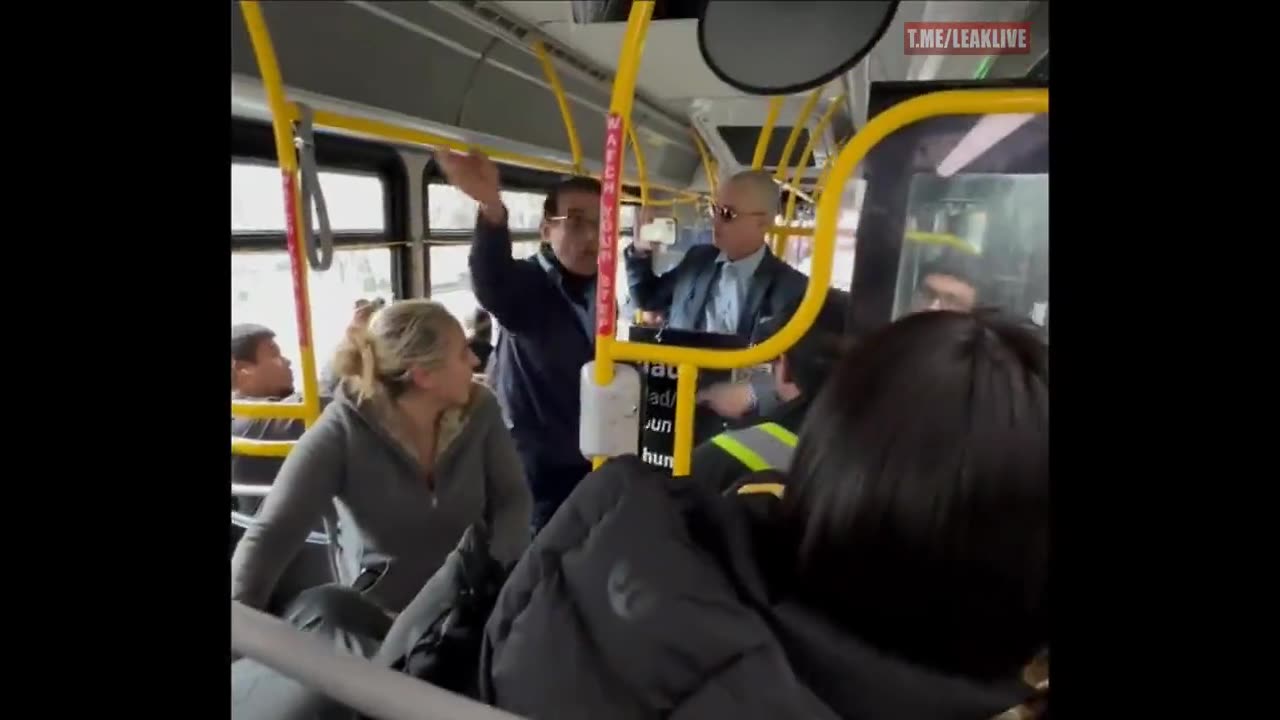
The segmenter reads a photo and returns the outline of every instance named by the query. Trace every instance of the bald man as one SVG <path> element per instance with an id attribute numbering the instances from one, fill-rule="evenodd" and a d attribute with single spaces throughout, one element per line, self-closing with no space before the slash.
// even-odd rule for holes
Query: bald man
<path id="1" fill-rule="evenodd" d="M 760 171 L 740 172 L 722 184 L 711 208 L 713 215 L 713 244 L 691 246 L 678 266 L 660 276 L 654 275 L 650 251 L 633 243 L 624 253 L 631 297 L 640 310 L 660 313 L 668 319 L 668 328 L 750 336 L 761 318 L 779 313 L 799 302 L 807 285 L 807 277 L 772 255 L 764 239 L 779 210 L 779 191 L 770 174 Z"/>
<path id="2" fill-rule="evenodd" d="M 768 172 L 744 170 L 721 184 L 711 210 L 713 218 L 713 244 L 691 246 L 677 267 L 660 276 L 654 275 L 650 251 L 633 243 L 624 253 L 632 300 L 640 310 L 662 314 L 671 328 L 738 335 L 747 341 L 764 318 L 789 317 L 804 295 L 809 278 L 773 255 L 766 243 L 766 235 L 780 209 L 779 189 Z M 767 376 L 754 379 L 752 383 L 713 389 L 704 400 L 723 417 L 742 417 L 750 411 L 768 412 L 778 403 L 772 392 L 772 382 Z"/>

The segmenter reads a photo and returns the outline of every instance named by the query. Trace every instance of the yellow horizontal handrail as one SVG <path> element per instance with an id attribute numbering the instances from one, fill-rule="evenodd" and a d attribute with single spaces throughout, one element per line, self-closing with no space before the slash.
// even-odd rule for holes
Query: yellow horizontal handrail
<path id="1" fill-rule="evenodd" d="M 533 168 L 564 174 L 571 174 L 575 172 L 572 165 L 553 160 L 506 151 L 486 145 L 464 142 L 433 133 L 403 127 L 378 120 L 316 109 L 313 119 L 314 126 L 346 131 L 385 141 L 465 152 L 475 150 L 483 153 L 496 162 Z M 697 197 L 698 193 L 667 185 L 651 183 L 649 188 L 667 191 L 682 196 Z M 587 177 L 601 178 L 600 173 L 583 173 Z M 624 179 L 627 184 L 639 185 L 638 180 Z"/>
<path id="2" fill-rule="evenodd" d="M 750 366 L 772 360 L 796 343 L 816 318 L 826 297 L 831 275 L 840 209 L 840 193 L 823 191 L 818 203 L 809 281 L 805 295 L 789 322 L 773 336 L 755 346 L 738 350 L 715 350 L 644 344 L 616 341 L 609 344 L 607 349 L 613 361 L 654 362 L 676 365 L 684 364 L 711 369 L 731 369 Z M 1043 89 L 1013 90 L 980 90 L 942 91 L 910 99 L 888 109 L 867 123 L 843 148 L 834 162 L 827 183 L 829 187 L 842 187 L 871 148 L 890 134 L 910 124 L 936 116 L 1023 113 L 1047 113 L 1049 104 L 1048 91 Z"/>
<path id="3" fill-rule="evenodd" d="M 905 236 L 908 240 L 925 244 L 931 244 L 951 247 L 967 254 L 978 255 L 979 251 L 972 244 L 953 234 L 936 232 L 907 231 Z"/>
<path id="4" fill-rule="evenodd" d="M 801 237 L 810 237 L 814 235 L 814 228 L 808 227 L 792 227 L 784 225 L 774 225 L 769 228 L 767 232 L 769 234 L 780 235 L 786 237 L 790 236 Z"/>
<path id="5" fill-rule="evenodd" d="M 231 415 L 238 417 L 254 419 L 306 419 L 308 411 L 306 405 L 301 403 L 256 402 L 232 401 L 231 406 Z"/>
<path id="6" fill-rule="evenodd" d="M 287 456 L 297 441 L 277 441 L 255 440 L 231 436 L 231 452 L 236 455 L 256 457 L 283 457 Z"/>

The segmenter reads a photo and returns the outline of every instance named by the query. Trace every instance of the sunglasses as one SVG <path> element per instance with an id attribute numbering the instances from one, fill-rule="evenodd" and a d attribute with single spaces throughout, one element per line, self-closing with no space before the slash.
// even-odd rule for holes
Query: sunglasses
<path id="1" fill-rule="evenodd" d="M 709 212 L 712 218 L 727 223 L 731 222 L 742 216 L 762 216 L 767 214 L 763 212 L 744 212 L 736 210 L 728 206 L 711 203 L 709 207 Z"/>

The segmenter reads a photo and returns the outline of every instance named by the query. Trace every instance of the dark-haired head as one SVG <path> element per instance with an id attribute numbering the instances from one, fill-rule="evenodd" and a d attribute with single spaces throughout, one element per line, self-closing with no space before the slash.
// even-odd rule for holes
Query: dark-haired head
<path id="1" fill-rule="evenodd" d="M 910 315 L 865 339 L 839 362 L 807 416 L 784 500 L 785 514 L 798 546 L 796 592 L 805 602 L 887 653 L 950 673 L 986 678 L 1014 675 L 1047 641 L 1048 606 L 1049 406 L 1047 348 L 1033 329 L 986 312 L 969 314 L 943 311 Z"/>
<path id="2" fill-rule="evenodd" d="M 573 176 L 560 182 L 549 191 L 544 202 L 542 225 L 540 229 L 542 240 L 549 244 L 558 261 L 569 271 L 580 276 L 593 276 L 596 272 L 597 262 L 601 185 L 593 178 Z"/>
<path id="3" fill-rule="evenodd" d="M 978 300 L 981 275 L 981 259 L 977 256 L 946 248 L 941 255 L 921 265 L 912 306 L 913 311 L 947 310 L 968 311 L 976 307 Z"/>
<path id="4" fill-rule="evenodd" d="M 290 362 L 282 354 L 273 331 L 264 326 L 255 324 L 239 324 L 231 327 L 231 379 L 233 392 L 246 397 L 261 398 L 281 398 L 293 393 L 293 377 Z"/>
<path id="5" fill-rule="evenodd" d="M 831 289 L 812 325 L 791 348 L 787 349 L 774 363 L 774 376 L 780 394 L 786 401 L 802 395 L 811 396 L 819 391 L 825 382 L 832 368 L 851 343 L 845 334 L 848 294 L 837 289 Z M 764 319 L 757 326 L 752 338 L 753 345 L 762 342 L 781 330 L 794 313 L 795 306 L 791 311 Z"/>

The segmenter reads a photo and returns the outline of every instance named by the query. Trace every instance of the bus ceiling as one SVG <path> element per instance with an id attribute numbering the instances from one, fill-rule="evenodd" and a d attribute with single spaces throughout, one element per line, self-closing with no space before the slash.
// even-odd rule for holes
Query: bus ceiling
<path id="1" fill-rule="evenodd" d="M 367 118 L 568 165 L 573 157 L 561 113 L 533 44 L 541 39 L 560 79 L 578 136 L 585 170 L 600 172 L 613 71 L 630 1 L 589 2 L 520 0 L 499 2 L 328 2 L 313 0 L 262 5 L 290 97 L 315 108 Z M 759 130 L 770 111 L 769 98 L 745 94 L 720 80 L 702 58 L 697 41 L 697 2 L 662 2 L 648 32 L 632 120 L 650 183 L 702 191 L 709 190 L 693 129 L 698 133 L 723 174 L 747 165 L 739 135 Z M 1042 56 L 905 56 L 902 51 L 903 23 L 918 21 L 1030 21 L 1033 47 L 1048 50 L 1048 2 L 932 2 L 899 2 L 892 22 L 879 42 L 857 65 L 818 89 L 819 99 L 809 104 L 809 92 L 787 96 L 777 114 L 766 160 L 775 162 L 794 125 L 805 122 L 799 147 L 832 103 L 840 104 L 815 142 L 813 156 L 799 176 L 802 187 L 816 183 L 826 159 L 865 122 L 870 83 L 881 81 L 1023 77 Z M 232 115 L 266 118 L 257 66 L 238 7 L 232 3 Z M 770 56 L 786 61 L 786 47 L 770 48 Z M 634 152 L 627 152 L 628 175 L 635 169 Z M 798 146 L 791 155 L 793 165 L 801 152 Z"/>

